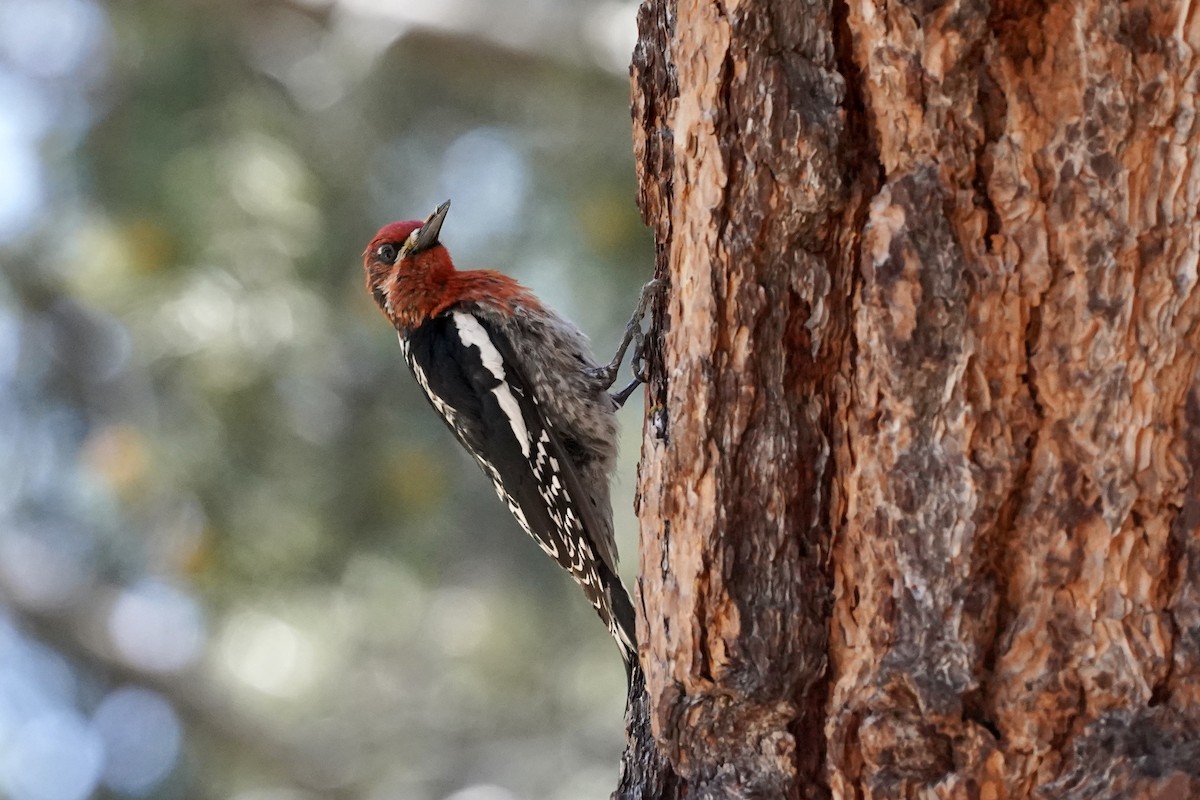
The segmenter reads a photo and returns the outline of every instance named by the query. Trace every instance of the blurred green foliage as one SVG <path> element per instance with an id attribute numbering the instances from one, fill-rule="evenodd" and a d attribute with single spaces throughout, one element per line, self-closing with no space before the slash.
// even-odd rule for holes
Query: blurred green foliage
<path id="1" fill-rule="evenodd" d="M 606 356 L 652 267 L 652 246 L 635 210 L 626 77 L 611 52 L 632 46 L 632 4 L 519 0 L 418 9 L 387 3 L 0 1 L 0 520 L 0 793 L 20 800 L 134 796 L 162 798 L 574 798 L 608 796 L 622 742 L 623 672 L 613 644 L 578 591 L 525 537 L 404 372 L 394 335 L 363 290 L 359 253 L 376 228 L 392 219 L 422 217 L 447 196 L 455 201 L 443 237 L 461 267 L 494 266 L 516 276 L 594 336 Z M 626 578 L 635 572 L 632 495 L 640 415 L 625 410 L 624 464 L 615 492 Z"/>

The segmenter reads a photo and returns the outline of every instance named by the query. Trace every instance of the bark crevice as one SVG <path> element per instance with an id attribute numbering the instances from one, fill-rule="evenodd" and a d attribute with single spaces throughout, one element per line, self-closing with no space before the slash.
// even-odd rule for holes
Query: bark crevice
<path id="1" fill-rule="evenodd" d="M 1054 797 L 1115 797 L 1191 786 L 1192 772 L 1178 760 L 1190 751 L 1200 692 L 1200 503 L 1189 439 L 1200 355 L 1188 339 L 1200 324 L 1195 230 L 1200 201 L 1190 165 L 1200 145 L 1195 116 L 1200 19 L 1175 19 L 1171 8 L 1084 0 L 861 4 L 708 4 L 682 0 L 663 51 L 675 70 L 669 112 L 641 100 L 634 107 L 666 115 L 673 135 L 669 176 L 643 174 L 643 208 L 660 237 L 660 269 L 671 279 L 670 323 L 656 363 L 672 377 L 650 386 L 651 398 L 672 423 L 670 442 L 647 441 L 640 478 L 650 519 L 674 522 L 669 542 L 653 541 L 654 520 L 643 528 L 643 558 L 658 566 L 645 584 L 650 682 L 658 731 L 697 797 Z"/>

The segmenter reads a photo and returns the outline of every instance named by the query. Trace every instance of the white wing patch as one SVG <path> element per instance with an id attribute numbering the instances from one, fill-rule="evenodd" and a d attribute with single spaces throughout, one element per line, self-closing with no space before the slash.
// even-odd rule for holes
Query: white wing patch
<path id="1" fill-rule="evenodd" d="M 439 397 L 430 388 L 430 380 L 414 357 L 409 354 L 408 342 L 404 340 L 404 336 L 401 332 L 400 339 L 400 349 L 404 356 L 404 361 L 408 362 L 409 367 L 413 372 L 413 376 L 433 405 L 434 409 L 452 425 L 456 425 L 454 408 Z"/>
<path id="2" fill-rule="evenodd" d="M 524 456 L 528 458 L 530 451 L 530 438 L 521 409 L 506 379 L 503 358 L 478 320 L 472 315 L 465 312 L 458 311 L 451 313 L 463 343 L 477 348 L 483 365 L 496 379 L 499 383 L 492 391 L 507 418 Z"/>
<path id="3" fill-rule="evenodd" d="M 428 378 L 421 367 L 411 355 L 409 345 L 403 334 L 397 334 L 402 353 L 414 376 L 420 386 L 432 403 L 436 411 L 452 424 L 456 425 L 456 412 L 450 405 L 446 403 L 432 391 Z"/>

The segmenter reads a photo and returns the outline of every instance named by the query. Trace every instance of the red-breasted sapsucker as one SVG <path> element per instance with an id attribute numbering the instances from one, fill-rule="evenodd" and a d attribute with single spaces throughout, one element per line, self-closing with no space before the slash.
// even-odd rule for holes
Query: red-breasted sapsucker
<path id="1" fill-rule="evenodd" d="M 618 644 L 628 672 L 637 665 L 635 618 L 629 596 L 618 576 L 609 487 L 617 453 L 616 412 L 637 382 L 615 396 L 608 393 L 630 339 L 637 335 L 640 312 L 631 322 L 616 359 L 607 366 L 597 366 L 585 337 L 576 327 L 540 303 L 530 291 L 509 277 L 491 270 L 458 271 L 438 238 L 450 204 L 447 200 L 426 221 L 397 221 L 380 229 L 363 254 L 368 289 L 397 332 L 405 360 L 432 405 L 491 480 L 497 493 L 522 527 L 579 584 Z"/>

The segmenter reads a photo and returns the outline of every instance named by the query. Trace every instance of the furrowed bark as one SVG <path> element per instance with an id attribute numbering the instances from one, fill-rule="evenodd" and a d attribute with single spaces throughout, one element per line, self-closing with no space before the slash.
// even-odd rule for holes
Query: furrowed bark
<path id="1" fill-rule="evenodd" d="M 650 410 L 641 467 L 642 596 L 647 612 L 640 621 L 653 726 L 664 752 L 689 784 L 689 797 L 822 796 L 816 779 L 823 761 L 824 671 L 830 588 L 828 569 L 831 450 L 830 386 L 839 369 L 847 319 L 848 271 L 834 271 L 848 189 L 843 177 L 844 79 L 834 71 L 830 5 L 817 3 L 723 13 L 717 3 L 683 2 L 644 5 L 634 70 L 635 148 L 642 177 L 641 206 L 660 243 L 658 272 L 669 284 L 649 395 Z"/>
<path id="2" fill-rule="evenodd" d="M 1196 90 L 1200 16 L 1187 4 L 1033 0 L 816 3 L 647 1 L 634 66 L 634 128 L 643 213 L 659 239 L 658 274 L 670 283 L 657 320 L 640 486 L 643 651 L 652 725 L 662 751 L 696 797 L 1146 798 L 1200 796 L 1200 328 Z"/>

